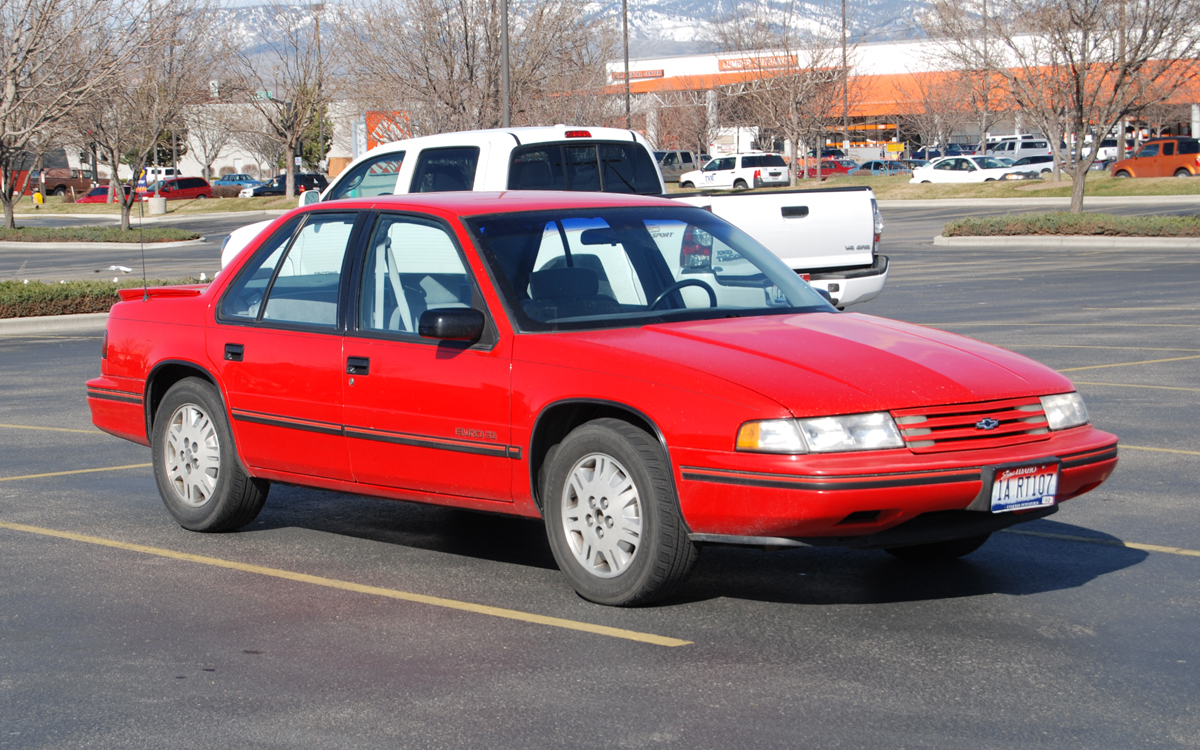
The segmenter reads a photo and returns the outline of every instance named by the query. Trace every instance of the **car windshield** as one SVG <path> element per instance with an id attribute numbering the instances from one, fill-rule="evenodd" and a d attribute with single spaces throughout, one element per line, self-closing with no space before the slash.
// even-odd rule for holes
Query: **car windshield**
<path id="1" fill-rule="evenodd" d="M 485 258 L 512 318 L 522 331 L 576 330 L 641 326 L 659 322 L 803 312 L 833 312 L 834 308 L 773 254 L 743 232 L 703 209 L 688 207 L 566 209 L 475 217 L 465 220 Z"/>
<path id="2" fill-rule="evenodd" d="M 978 167 L 985 169 L 1002 169 L 1006 167 L 1004 163 L 995 158 L 989 157 L 977 157 L 974 160 Z"/>

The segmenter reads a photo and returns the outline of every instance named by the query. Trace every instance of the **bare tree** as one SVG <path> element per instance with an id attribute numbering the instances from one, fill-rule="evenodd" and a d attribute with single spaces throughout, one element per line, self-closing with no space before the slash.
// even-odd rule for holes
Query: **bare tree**
<path id="1" fill-rule="evenodd" d="M 340 43 L 355 62 L 350 74 L 354 83 L 348 87 L 363 108 L 408 111 L 414 135 L 501 126 L 500 0 L 361 0 L 344 8 L 345 18 L 338 24 Z M 519 0 L 510 4 L 510 84 L 513 124 L 552 124 L 558 122 L 596 122 L 609 114 L 612 105 L 602 94 L 608 82 L 604 61 L 612 54 L 617 37 L 606 21 L 588 13 L 585 0 L 561 0 L 551 3 Z"/>
<path id="2" fill-rule="evenodd" d="M 91 130 L 97 147 L 107 154 L 115 172 L 122 161 L 131 168 L 132 175 L 129 196 L 119 195 L 122 229 L 130 229 L 130 210 L 138 199 L 136 182 L 169 131 L 176 127 L 188 106 L 207 94 L 207 73 L 211 65 L 205 34 L 209 9 L 201 0 L 176 0 L 150 6 L 141 31 L 147 40 L 106 90 L 90 107 Z"/>
<path id="3" fill-rule="evenodd" d="M 231 83 L 237 95 L 251 104 L 261 116 L 266 126 L 266 133 L 281 144 L 286 166 L 286 196 L 295 196 L 295 160 L 303 133 L 337 93 L 339 56 L 333 39 L 322 40 L 319 24 L 320 15 L 328 11 L 328 6 L 289 6 L 277 2 L 266 6 L 266 28 L 261 30 L 261 43 L 250 49 L 243 48 L 240 39 L 230 38 L 226 55 L 230 63 Z M 371 19 L 368 27 L 376 31 L 375 21 Z"/>
<path id="4" fill-rule="evenodd" d="M 1196 61 L 1200 40 L 1187 20 L 1198 16 L 1200 0 L 991 0 L 989 23 L 981 27 L 982 12 L 974 0 L 940 0 L 933 8 L 931 30 L 945 40 L 947 51 L 968 68 L 987 68 L 988 55 L 996 55 L 996 77 L 1014 106 L 1049 138 L 1059 160 L 1073 179 L 1071 212 L 1082 212 L 1086 177 L 1099 149 L 1081 153 L 1084 142 L 1102 139 L 1123 117 L 1163 100 L 1198 77 Z M 1065 140 L 1081 148 L 1075 157 L 1062 147 Z M 985 52 L 985 40 L 992 47 Z"/>
<path id="5" fill-rule="evenodd" d="M 917 72 L 909 74 L 908 82 L 897 85 L 897 92 L 904 103 L 905 111 L 897 116 L 903 130 L 916 134 L 922 145 L 931 146 L 936 142 L 944 147 L 952 134 L 972 120 L 973 113 L 968 108 L 968 97 L 964 95 L 970 81 L 953 73 L 941 72 Z"/>
<path id="6" fill-rule="evenodd" d="M 728 8 L 710 27 L 712 42 L 723 51 L 748 51 L 736 63 L 742 79 L 727 89 L 742 100 L 747 114 L 762 131 L 777 132 L 792 143 L 797 156 L 812 143 L 819 151 L 829 124 L 843 100 L 842 92 L 851 62 L 842 66 L 840 43 L 833 35 L 802 23 L 802 7 L 794 0 L 754 0 Z M 808 175 L 798 158 L 793 158 L 797 176 Z M 857 99 L 857 92 L 847 92 L 846 99 Z"/>
<path id="7" fill-rule="evenodd" d="M 254 156 L 256 161 L 257 165 L 267 165 L 268 172 L 261 172 L 257 175 L 259 179 L 267 179 L 278 174 L 279 164 L 284 157 L 284 146 L 282 141 L 266 130 L 265 126 L 255 129 L 252 123 L 259 122 L 259 116 L 256 110 L 250 123 L 243 123 L 245 129 L 237 131 L 234 136 L 234 140 L 237 145 Z"/>
<path id="8" fill-rule="evenodd" d="M 702 80 L 684 76 L 676 80 L 677 90 L 658 94 L 658 145 L 689 149 L 699 153 L 705 153 L 717 136 L 718 122 L 716 103 L 717 96 L 715 91 L 710 93 Z"/>
<path id="9" fill-rule="evenodd" d="M 0 176 L 0 202 L 3 206 L 6 227 L 15 227 L 13 205 L 18 198 L 16 176 L 31 163 L 30 149 L 47 129 L 99 92 L 129 64 L 139 45 L 139 35 L 129 33 L 129 23 L 139 19 L 139 9 L 125 0 L 0 0 Z"/>
<path id="10" fill-rule="evenodd" d="M 211 179 L 212 165 L 219 157 L 221 152 L 233 142 L 244 113 L 239 105 L 212 102 L 191 106 L 184 113 L 183 118 L 192 150 L 202 165 L 204 179 Z"/>

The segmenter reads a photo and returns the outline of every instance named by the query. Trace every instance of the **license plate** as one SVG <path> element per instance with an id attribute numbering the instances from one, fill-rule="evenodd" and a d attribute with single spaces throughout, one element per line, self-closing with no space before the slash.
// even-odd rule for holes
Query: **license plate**
<path id="1" fill-rule="evenodd" d="M 995 513 L 1049 506 L 1055 503 L 1059 470 L 1058 461 L 1000 468 L 995 471 L 991 491 L 991 511 Z"/>

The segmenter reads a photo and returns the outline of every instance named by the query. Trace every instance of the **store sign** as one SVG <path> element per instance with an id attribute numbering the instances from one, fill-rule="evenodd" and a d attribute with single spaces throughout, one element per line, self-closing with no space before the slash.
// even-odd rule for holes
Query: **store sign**
<path id="1" fill-rule="evenodd" d="M 718 60 L 718 64 L 721 71 L 739 71 L 773 69 L 790 68 L 797 66 L 797 55 L 778 55 L 775 56 L 731 58 Z"/>
<path id="2" fill-rule="evenodd" d="M 405 111 L 367 111 L 365 115 L 366 135 L 366 149 L 372 149 L 382 144 L 405 139 L 411 137 L 409 114 Z"/>
<path id="3" fill-rule="evenodd" d="M 639 79 L 664 78 L 664 70 L 655 70 L 629 71 L 629 79 Z M 614 71 L 612 75 L 613 80 L 625 80 L 625 75 L 624 71 Z"/>

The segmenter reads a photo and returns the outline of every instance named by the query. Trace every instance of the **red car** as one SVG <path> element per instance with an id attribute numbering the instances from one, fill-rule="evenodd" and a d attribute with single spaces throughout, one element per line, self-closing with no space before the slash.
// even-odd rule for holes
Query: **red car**
<path id="1" fill-rule="evenodd" d="M 226 532 L 253 521 L 275 482 L 544 519 L 557 563 L 580 595 L 597 602 L 627 606 L 668 596 L 685 577 L 701 545 L 844 545 L 914 559 L 947 559 L 970 553 L 998 529 L 1053 514 L 1059 503 L 1096 488 L 1117 463 L 1117 438 L 1091 426 L 1083 402 L 1065 376 L 1012 352 L 942 331 L 837 310 L 760 244 L 710 212 L 661 198 L 606 194 L 517 192 L 398 195 L 311 205 L 277 219 L 209 285 L 125 291 L 108 318 L 100 376 L 86 385 L 95 426 L 151 448 L 159 492 L 171 514 L 188 530 Z"/>
<path id="2" fill-rule="evenodd" d="M 196 199 L 205 199 L 213 197 L 210 183 L 206 179 L 179 177 L 164 180 L 157 186 L 159 195 L 169 200 Z M 156 185 L 152 184 L 143 192 L 139 192 L 139 200 L 145 201 L 154 196 L 156 192 Z"/>
<path id="3" fill-rule="evenodd" d="M 846 159 L 823 159 L 820 166 L 820 175 L 823 179 L 832 175 L 845 175 L 851 170 L 859 168 L 859 165 L 854 161 Z M 814 164 L 813 166 L 808 167 L 808 176 L 811 178 L 817 178 L 817 169 Z"/>
<path id="4" fill-rule="evenodd" d="M 84 196 L 76 200 L 76 203 L 106 203 L 109 190 L 109 186 L 100 186 L 92 189 Z M 123 185 L 123 192 L 127 197 L 129 194 L 129 185 Z M 115 203 L 120 202 L 114 194 L 112 202 Z"/>

